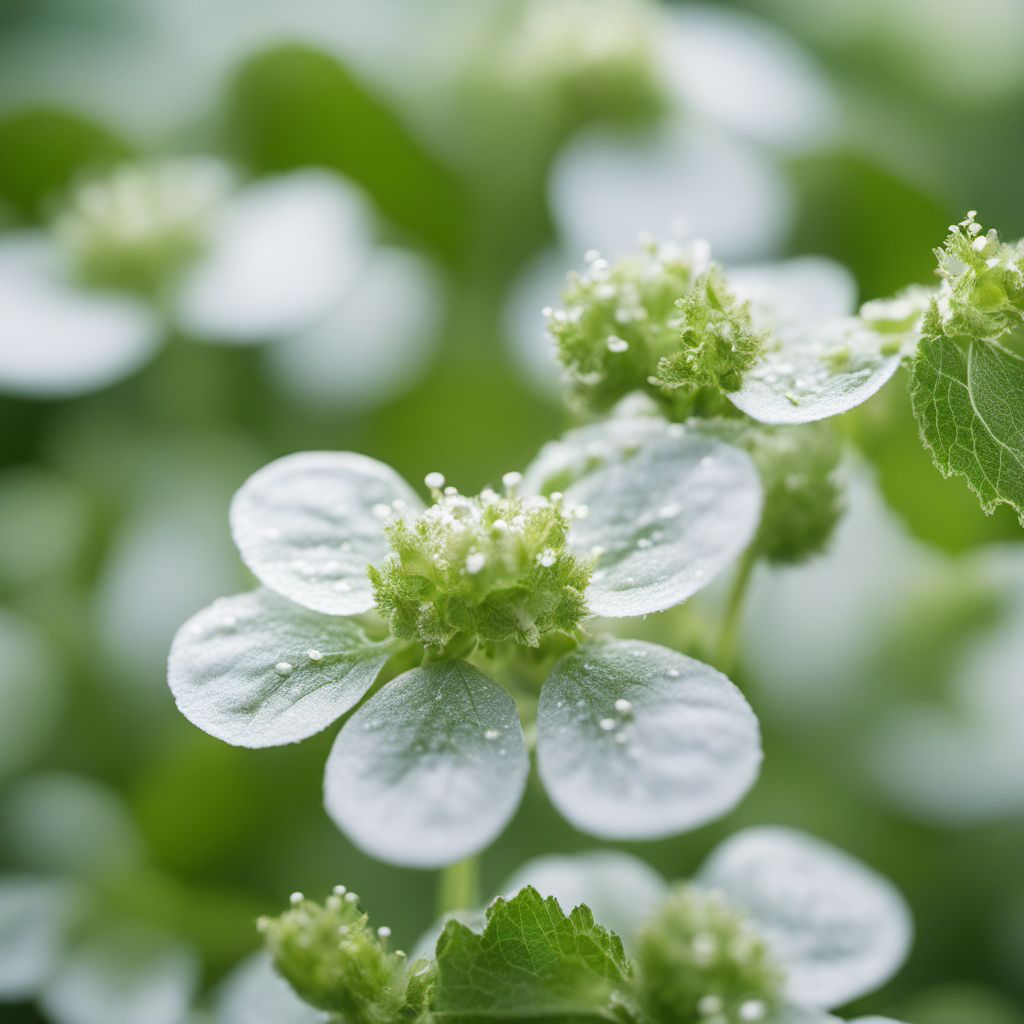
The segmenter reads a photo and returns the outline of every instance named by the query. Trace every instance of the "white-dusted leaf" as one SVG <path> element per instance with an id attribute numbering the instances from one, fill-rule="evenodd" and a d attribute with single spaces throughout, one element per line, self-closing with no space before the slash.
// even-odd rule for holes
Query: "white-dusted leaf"
<path id="1" fill-rule="evenodd" d="M 810 422 L 842 414 L 869 399 L 895 374 L 903 357 L 899 346 L 893 347 L 893 336 L 880 334 L 855 316 L 792 326 L 769 337 L 765 351 L 757 365 L 746 374 L 742 386 L 727 396 L 738 409 L 760 422 L 772 424 L 797 424 Z"/>
<path id="2" fill-rule="evenodd" d="M 71 773 L 51 772 L 23 779 L 8 789 L 0 806 L 0 846 L 10 859 L 35 871 L 44 871 L 50 874 L 86 878 L 110 878 L 138 867 L 144 860 L 145 844 L 127 805 L 118 793 L 98 781 Z"/>
<path id="3" fill-rule="evenodd" d="M 368 565 L 381 562 L 389 550 L 382 524 L 395 501 L 417 512 L 423 507 L 419 498 L 398 474 L 381 462 L 353 452 L 304 452 L 282 457 L 253 474 L 234 496 L 230 514 L 233 537 L 247 566 L 265 586 L 307 608 L 335 615 L 359 614 L 373 607 L 373 595 L 367 572 Z"/>
<path id="4" fill-rule="evenodd" d="M 554 491 L 564 491 L 589 473 L 599 470 L 609 463 L 622 461 L 634 454 L 646 442 L 666 435 L 669 428 L 659 414 L 619 416 L 571 430 L 560 439 L 546 442 L 524 472 L 523 488 L 525 492 L 548 495 Z M 673 428 L 671 433 L 678 434 L 678 428 Z"/>
<path id="5" fill-rule="evenodd" d="M 494 680 L 466 662 L 452 660 L 411 669 L 388 684 L 352 716 L 338 736 L 328 760 L 325 778 L 325 804 L 334 821 L 362 848 L 379 859 L 409 866 L 434 867 L 450 863 L 481 850 L 500 833 L 520 803 L 528 771 L 528 756 L 514 701 Z"/>
<path id="6" fill-rule="evenodd" d="M 193 617 L 177 632 L 168 661 L 168 681 L 179 710 L 199 728 L 231 744 L 250 747 L 264 747 L 296 742 L 320 731 L 355 705 L 372 684 L 391 652 L 390 644 L 371 642 L 355 620 L 309 611 L 265 589 L 220 599 Z"/>
<path id="7" fill-rule="evenodd" d="M 0 690 L 0 780 L 19 772 L 36 757 L 55 732 L 65 701 L 62 673 L 45 635 L 32 623 L 4 609 L 0 608 Z"/>
<path id="8" fill-rule="evenodd" d="M 527 885 L 532 885 L 543 897 L 554 896 L 567 915 L 579 904 L 586 904 L 603 927 L 613 930 L 621 937 L 628 948 L 640 928 L 651 919 L 667 896 L 669 887 L 662 876 L 642 860 L 627 853 L 614 851 L 591 851 L 574 855 L 552 855 L 537 857 L 521 865 L 502 885 L 499 892 L 510 897 Z"/>
<path id="9" fill-rule="evenodd" d="M 748 545 L 758 526 L 762 504 L 761 482 L 753 462 L 743 451 L 712 438 L 679 433 L 663 428 L 662 433 L 621 452 L 565 490 L 569 501 L 588 506 L 588 516 L 573 523 L 569 544 L 583 558 L 597 557 L 586 599 L 593 614 L 604 616 L 636 616 L 663 610 L 683 601 L 711 581 Z M 616 421 L 610 421 L 609 431 L 614 439 Z"/>
<path id="10" fill-rule="evenodd" d="M 78 886 L 65 880 L 13 875 L 0 878 L 0 1003 L 32 999 L 59 965 L 66 949 L 70 932 L 85 903 L 84 891 Z"/>
<path id="11" fill-rule="evenodd" d="M 264 352 L 273 382 L 303 402 L 352 416 L 407 392 L 423 374 L 436 348 L 434 342 L 442 308 L 442 284 L 440 277 L 423 258 L 398 249 L 378 248 L 347 290 L 339 294 L 337 303 L 324 319 L 305 332 L 276 342 Z"/>
<path id="12" fill-rule="evenodd" d="M 285 980 L 275 971 L 268 953 L 260 952 L 249 957 L 236 967 L 224 981 L 216 996 L 214 1021 L 218 1024 L 325 1024 L 329 1019 L 328 1015 L 315 1009 L 300 999 Z"/>
<path id="13" fill-rule="evenodd" d="M 760 1024 L 843 1024 L 840 1019 L 818 1009 L 789 1004 L 780 1007 L 766 1017 Z"/>
<path id="14" fill-rule="evenodd" d="M 840 1005 L 880 987 L 901 965 L 908 951 L 913 929 L 908 908 L 893 885 L 868 867 L 834 847 L 798 831 L 773 827 L 751 828 L 732 837 L 714 851 L 697 876 L 697 882 L 707 888 L 721 890 L 732 904 L 748 913 L 756 930 L 769 944 L 786 973 L 788 995 L 801 1003 L 828 1008 Z"/>
<path id="15" fill-rule="evenodd" d="M 695 828 L 728 813 L 751 787 L 759 773 L 762 754 L 758 721 L 741 692 L 723 675 L 707 665 L 655 644 L 632 641 L 600 641 L 587 644 L 559 660 L 542 689 L 538 712 L 537 756 L 540 775 L 553 802 L 571 823 L 590 834 L 612 839 L 662 837 Z"/>
<path id="16" fill-rule="evenodd" d="M 191 948 L 160 930 L 136 924 L 109 924 L 94 930 L 75 945 L 57 972 L 44 987 L 40 1001 L 47 1018 L 56 1024 L 179 1024 L 189 1008 L 199 982 L 199 961 Z"/>
<path id="17" fill-rule="evenodd" d="M 279 337 L 308 327 L 326 315 L 363 266 L 370 251 L 369 216 L 364 199 L 350 184 L 326 172 L 308 169 L 247 186 L 225 204 L 214 230 L 210 249 L 184 280 L 178 299 L 178 316 L 184 328 L 201 339 L 232 343 L 251 343 Z"/>
<path id="18" fill-rule="evenodd" d="M 78 289 L 61 281 L 56 269 L 51 272 L 48 259 L 40 258 L 35 244 L 16 238 L 0 245 L 0 391 L 40 398 L 65 398 L 98 389 L 129 375 L 152 357 L 162 339 L 161 327 L 152 312 L 140 301 L 114 293 Z"/>

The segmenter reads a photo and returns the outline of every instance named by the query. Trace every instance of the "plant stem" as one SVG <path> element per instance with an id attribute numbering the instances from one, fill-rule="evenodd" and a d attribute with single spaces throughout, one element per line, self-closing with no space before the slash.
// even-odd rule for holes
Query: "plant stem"
<path id="1" fill-rule="evenodd" d="M 719 670 L 730 676 L 735 666 L 740 629 L 742 622 L 744 602 L 757 558 L 756 549 L 752 544 L 744 554 L 733 579 L 727 598 L 719 636 L 716 661 Z"/>
<path id="2" fill-rule="evenodd" d="M 479 860 L 477 856 L 473 856 L 448 866 L 441 872 L 438 890 L 438 917 L 454 911 L 476 908 L 479 901 Z"/>

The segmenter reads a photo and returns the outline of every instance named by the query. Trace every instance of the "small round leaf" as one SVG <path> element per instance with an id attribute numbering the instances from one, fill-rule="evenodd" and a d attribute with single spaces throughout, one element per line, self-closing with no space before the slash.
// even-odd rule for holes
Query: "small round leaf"
<path id="1" fill-rule="evenodd" d="M 168 665 L 168 681 L 179 710 L 199 728 L 231 744 L 249 747 L 266 747 L 298 741 L 317 733 L 354 706 L 369 688 L 392 651 L 388 644 L 372 643 L 354 620 L 312 612 L 263 589 L 218 600 L 183 625 L 174 639 Z"/>
<path id="2" fill-rule="evenodd" d="M 664 431 L 603 464 L 566 490 L 569 501 L 587 506 L 588 516 L 573 523 L 569 543 L 580 556 L 597 558 L 587 597 L 592 613 L 603 616 L 637 616 L 663 610 L 680 603 L 707 584 L 747 546 L 757 529 L 763 501 L 759 473 L 746 453 L 712 438 Z"/>
<path id="3" fill-rule="evenodd" d="M 643 642 L 605 641 L 588 644 L 560 659 L 543 688 L 539 703 L 537 751 L 539 772 L 551 799 L 568 820 L 583 831 L 608 839 L 657 838 L 696 828 L 729 812 L 756 781 L 762 758 L 759 727 L 755 716 L 739 690 L 716 669 L 663 647 Z"/>
<path id="4" fill-rule="evenodd" d="M 417 667 L 393 680 L 353 715 L 338 736 L 326 765 L 325 804 L 332 818 L 364 851 L 387 862 L 420 867 L 442 866 L 477 852 L 497 836 L 519 805 L 530 766 L 514 701 L 492 678 L 465 662 L 451 661 Z"/>
<path id="5" fill-rule="evenodd" d="M 753 925 L 768 943 L 787 974 L 787 994 L 798 1002 L 828 1009 L 875 990 L 900 967 L 908 951 L 913 927 L 903 898 L 887 880 L 840 850 L 803 833 L 782 828 L 751 828 L 732 837 L 716 849 L 697 876 L 698 884 L 722 891 L 729 901 L 749 914 Z"/>
<path id="6" fill-rule="evenodd" d="M 345 452 L 302 452 L 278 459 L 252 475 L 236 494 L 231 507 L 232 532 L 245 564 L 265 586 L 307 608 L 334 615 L 360 614 L 374 606 L 367 566 L 382 561 L 389 549 L 382 525 L 388 507 L 397 501 L 416 511 L 423 507 L 416 493 L 389 467 L 366 456 Z"/>

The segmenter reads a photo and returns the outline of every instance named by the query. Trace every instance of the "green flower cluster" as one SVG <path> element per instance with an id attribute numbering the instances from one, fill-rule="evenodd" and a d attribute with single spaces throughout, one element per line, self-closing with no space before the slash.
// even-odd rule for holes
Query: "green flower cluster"
<path id="1" fill-rule="evenodd" d="M 257 924 L 278 970 L 301 998 L 311 1005 L 339 1016 L 347 1024 L 383 1024 L 416 1014 L 420 986 L 417 973 L 409 970 L 405 954 L 386 949 L 390 931 L 385 926 L 371 931 L 367 915 L 361 912 L 357 895 L 338 885 L 322 906 L 296 892 L 291 897 L 292 908 L 277 918 L 262 917 Z"/>
<path id="2" fill-rule="evenodd" d="M 729 906 L 718 894 L 682 885 L 676 887 L 657 915 L 642 932 L 636 959 L 641 987 L 641 1003 L 652 1020 L 672 1024 L 683 1021 L 707 1024 L 745 1024 L 765 1020 L 781 1000 L 784 978 L 763 940 L 751 929 L 743 915 Z"/>
<path id="3" fill-rule="evenodd" d="M 442 475 L 433 473 L 426 478 L 436 502 L 414 521 L 398 515 L 385 527 L 392 551 L 382 566 L 369 568 L 376 606 L 388 617 L 392 634 L 434 649 L 498 644 L 507 640 L 535 648 L 546 633 L 571 633 L 588 614 L 584 592 L 590 580 L 591 568 L 567 550 L 567 536 L 571 517 L 585 516 L 586 507 L 568 508 L 561 495 L 523 498 L 518 495 L 519 473 L 506 473 L 504 495 L 489 488 L 474 497 L 462 496 L 454 487 L 445 487 Z"/>
<path id="4" fill-rule="evenodd" d="M 942 248 L 935 250 L 943 283 L 935 308 L 942 332 L 949 336 L 964 336 L 979 340 L 996 339 L 1024 323 L 1024 246 L 1021 241 L 1011 244 L 1001 242 L 995 229 L 985 231 L 976 219 L 977 211 L 969 211 L 967 217 L 958 224 L 950 225 L 950 232 Z"/>
<path id="5" fill-rule="evenodd" d="M 54 224 L 55 235 L 77 278 L 85 285 L 129 291 L 155 299 L 204 248 L 212 213 L 231 183 L 222 166 L 211 160 L 182 159 L 118 167 L 106 177 L 88 182 L 76 190 Z"/>
<path id="6" fill-rule="evenodd" d="M 571 275 L 564 297 L 565 308 L 545 311 L 560 361 L 569 372 L 576 397 L 588 410 L 603 411 L 632 391 L 645 391 L 676 413 L 719 407 L 722 393 L 735 390 L 763 350 L 763 337 L 754 330 L 748 305 L 735 297 L 717 265 L 711 263 L 706 245 L 696 242 L 687 247 L 649 242 L 640 253 L 610 264 L 594 251 L 586 254 L 588 268 L 584 273 Z"/>

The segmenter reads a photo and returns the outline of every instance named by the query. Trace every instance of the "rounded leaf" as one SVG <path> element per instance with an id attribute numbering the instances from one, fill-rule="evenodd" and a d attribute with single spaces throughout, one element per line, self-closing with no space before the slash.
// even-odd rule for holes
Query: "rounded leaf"
<path id="1" fill-rule="evenodd" d="M 771 424 L 801 424 L 836 416 L 856 407 L 874 395 L 896 373 L 902 358 L 901 352 L 889 350 L 886 339 L 855 317 L 791 326 L 768 339 L 765 352 L 756 366 L 746 374 L 742 386 L 726 396 L 738 409 L 760 422 Z"/>
<path id="2" fill-rule="evenodd" d="M 283 336 L 308 327 L 327 314 L 364 265 L 370 253 L 369 218 L 364 199 L 350 184 L 327 172 L 307 169 L 248 186 L 227 202 L 215 226 L 209 250 L 189 273 L 179 293 L 179 318 L 186 329 L 203 339 L 231 343 L 256 342 Z"/>
<path id="3" fill-rule="evenodd" d="M 406 672 L 388 684 L 352 716 L 338 736 L 326 765 L 325 803 L 331 818 L 366 852 L 390 863 L 433 868 L 450 863 L 483 849 L 499 834 L 520 803 L 530 763 L 514 701 L 492 678 L 463 661 L 429 664 Z"/>
<path id="4" fill-rule="evenodd" d="M 510 897 L 527 885 L 532 885 L 543 897 L 554 896 L 567 916 L 577 906 L 583 904 L 589 907 L 598 923 L 618 934 L 628 948 L 641 927 L 650 920 L 668 895 L 668 885 L 659 873 L 637 857 L 623 852 L 601 850 L 571 855 L 552 855 L 537 857 L 523 864 L 503 883 L 500 892 Z"/>
<path id="5" fill-rule="evenodd" d="M 367 567 L 384 559 L 389 549 L 383 530 L 383 510 L 397 501 L 416 511 L 422 508 L 421 500 L 397 473 L 381 462 L 353 452 L 303 452 L 277 459 L 252 475 L 234 496 L 230 514 L 233 537 L 247 566 L 264 585 L 306 608 L 334 615 L 360 614 L 374 606 Z"/>
<path id="6" fill-rule="evenodd" d="M 570 546 L 583 558 L 595 558 L 595 567 L 586 598 L 593 614 L 604 616 L 637 616 L 660 611 L 681 603 L 712 580 L 749 544 L 758 526 L 762 504 L 762 485 L 752 460 L 740 450 L 715 439 L 663 429 L 661 433 L 632 447 L 618 450 L 618 454 L 568 488 L 565 495 L 571 503 L 588 506 L 587 516 L 572 523 Z"/>
<path id="7" fill-rule="evenodd" d="M 722 891 L 729 902 L 749 914 L 753 925 L 767 942 L 786 973 L 788 995 L 798 1002 L 827 1009 L 846 1003 L 879 987 L 900 967 L 908 951 L 912 932 L 911 916 L 903 899 L 891 883 L 855 859 L 828 844 L 800 832 L 782 828 L 751 828 L 732 837 L 715 850 L 696 878 L 699 885 Z"/>
<path id="8" fill-rule="evenodd" d="M 214 1020 L 217 1024 L 327 1024 L 328 1015 L 315 1009 L 300 999 L 285 980 L 276 972 L 267 953 L 261 952 L 252 955 L 237 966 L 225 980 L 216 996 Z"/>
<path id="9" fill-rule="evenodd" d="M 114 293 L 82 290 L 61 282 L 58 272 L 36 253 L 35 241 L 15 238 L 0 245 L 0 310 L 0 391 L 37 398 L 64 398 L 96 390 L 128 376 L 153 356 L 162 338 L 161 326 L 146 305 L 134 299 Z"/>
<path id="10" fill-rule="evenodd" d="M 57 1024 L 177 1024 L 185 1017 L 198 986 L 199 962 L 192 949 L 159 930 L 136 924 L 115 924 L 96 929 L 76 945 L 43 990 L 41 1004 L 47 1019 Z"/>
<path id="11" fill-rule="evenodd" d="M 538 712 L 538 771 L 553 802 L 571 823 L 590 834 L 611 839 L 656 838 L 690 830 L 722 816 L 734 807 L 756 780 L 763 756 L 757 719 L 742 694 L 726 677 L 709 666 L 656 644 L 619 640 L 589 643 L 559 660 L 542 689 Z"/>
<path id="12" fill-rule="evenodd" d="M 85 892 L 76 884 L 63 880 L 12 875 L 0 878 L 0 1002 L 27 1000 L 34 997 L 48 978 L 55 972 L 64 954 L 71 930 L 85 903 Z"/>
<path id="13" fill-rule="evenodd" d="M 183 625 L 174 639 L 168 663 L 168 681 L 179 710 L 196 726 L 226 742 L 245 747 L 266 747 L 298 741 L 314 735 L 354 706 L 369 688 L 392 651 L 387 643 L 372 643 L 354 620 L 309 611 L 263 589 L 218 600 Z"/>

